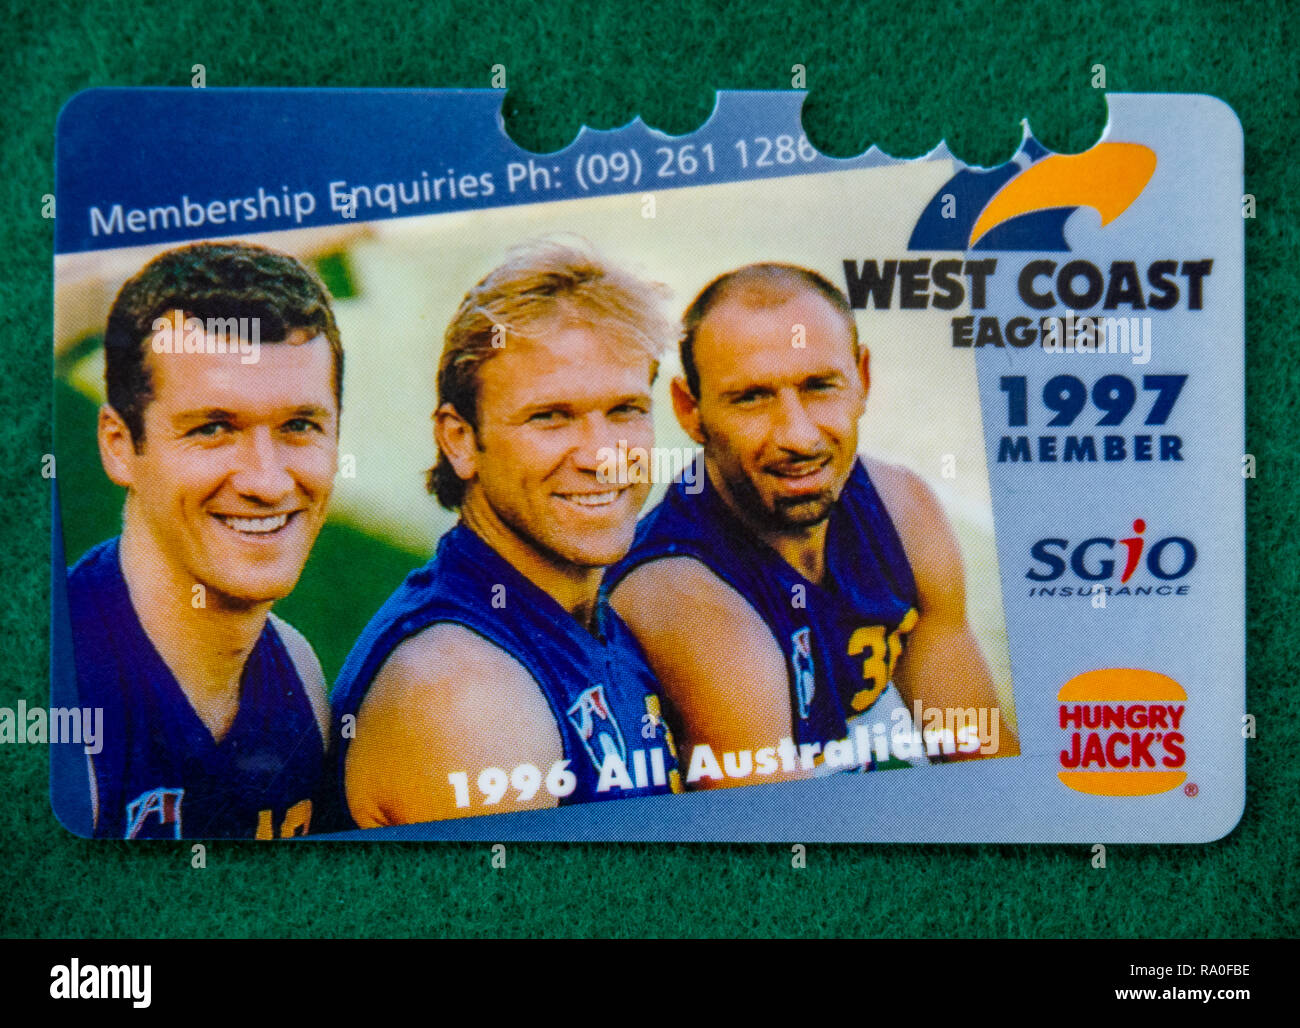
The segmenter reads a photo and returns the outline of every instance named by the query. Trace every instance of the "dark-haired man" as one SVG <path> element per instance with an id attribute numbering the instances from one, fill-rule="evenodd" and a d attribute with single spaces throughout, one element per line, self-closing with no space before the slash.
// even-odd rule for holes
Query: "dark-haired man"
<path id="1" fill-rule="evenodd" d="M 439 456 L 428 486 L 443 505 L 460 511 L 460 522 L 442 537 L 432 561 L 411 574 L 373 619 L 348 658 L 333 695 L 337 794 L 351 824 L 365 828 L 670 792 L 678 788 L 673 748 L 662 724 L 659 689 L 635 641 L 600 593 L 603 569 L 625 554 L 650 486 L 636 476 L 608 475 L 604 456 L 623 442 L 653 444 L 649 393 L 669 326 L 658 310 L 657 290 L 581 249 L 553 241 L 520 247 L 469 291 L 447 329 L 439 371 L 435 430 Z"/>
<path id="2" fill-rule="evenodd" d="M 671 383 L 675 412 L 685 431 L 704 448 L 705 487 L 701 492 L 678 483 L 640 525 L 632 551 L 610 574 L 613 602 L 640 641 L 664 687 L 689 760 L 687 787 L 706 788 L 805 776 L 828 769 L 868 766 L 898 758 L 924 761 L 926 748 L 957 757 L 973 754 L 997 704 L 987 666 L 967 622 L 962 561 L 952 529 L 932 492 L 912 472 L 858 455 L 858 427 L 869 387 L 868 352 L 860 347 L 851 310 L 841 292 L 814 271 L 787 265 L 757 263 L 719 277 L 704 290 L 684 315 L 683 376 Z M 935 746 L 917 738 L 908 709 L 915 703 L 954 714 Z M 771 749 L 767 762 L 728 770 L 718 757 Z M 1003 728 L 999 753 L 1015 753 L 1013 733 Z"/>
<path id="3" fill-rule="evenodd" d="M 336 468 L 343 354 L 329 296 L 317 278 L 292 257 L 254 245 L 199 243 L 164 252 L 124 284 L 112 306 L 105 335 L 107 399 L 97 419 L 100 456 L 109 479 L 126 489 L 121 535 L 90 550 L 68 574 L 68 597 L 81 706 L 104 708 L 104 748 L 90 760 L 94 835 L 114 838 L 281 837 L 305 833 L 323 760 L 327 712 L 322 668 L 304 637 L 269 612 L 295 585 L 325 517 Z"/>

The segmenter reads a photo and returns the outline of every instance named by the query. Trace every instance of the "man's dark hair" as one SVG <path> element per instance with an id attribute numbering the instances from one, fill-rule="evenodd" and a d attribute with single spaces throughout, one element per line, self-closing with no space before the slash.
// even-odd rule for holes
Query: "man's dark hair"
<path id="1" fill-rule="evenodd" d="M 695 358 L 695 342 L 699 327 L 711 310 L 729 299 L 736 299 L 748 306 L 760 308 L 784 304 L 801 289 L 810 289 L 827 300 L 844 319 L 850 331 L 855 359 L 860 351 L 856 324 L 850 304 L 842 291 L 817 272 L 799 266 L 779 263 L 754 263 L 718 276 L 704 288 L 683 314 L 683 331 L 680 347 L 681 363 L 690 393 L 698 399 L 700 394 L 700 380 Z"/>
<path id="2" fill-rule="evenodd" d="M 157 320 L 178 310 L 198 320 L 259 318 L 259 343 L 282 343 L 296 329 L 327 337 L 333 356 L 333 390 L 341 411 L 343 351 L 328 292 L 319 279 L 293 256 L 247 243 L 197 243 L 169 250 L 154 258 L 122 286 L 110 310 L 105 335 L 107 400 L 129 428 L 136 453 L 144 444 L 144 411 L 154 394 L 147 356 Z"/>

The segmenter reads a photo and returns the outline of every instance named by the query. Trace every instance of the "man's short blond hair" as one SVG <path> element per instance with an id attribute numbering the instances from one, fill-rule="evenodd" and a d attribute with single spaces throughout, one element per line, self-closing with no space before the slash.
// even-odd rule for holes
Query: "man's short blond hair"
<path id="1" fill-rule="evenodd" d="M 438 407 L 449 403 L 474 429 L 479 425 L 478 405 L 482 365 L 516 338 L 540 339 L 562 328 L 583 327 L 631 351 L 644 353 L 650 363 L 652 380 L 657 371 L 659 358 L 673 337 L 673 330 L 662 309 L 669 292 L 663 284 L 648 282 L 606 262 L 585 240 L 545 238 L 511 248 L 504 262 L 491 271 L 466 294 L 446 331 L 438 374 Z M 440 451 L 436 465 L 427 474 L 427 487 L 444 507 L 456 510 L 464 500 L 466 485 Z"/>

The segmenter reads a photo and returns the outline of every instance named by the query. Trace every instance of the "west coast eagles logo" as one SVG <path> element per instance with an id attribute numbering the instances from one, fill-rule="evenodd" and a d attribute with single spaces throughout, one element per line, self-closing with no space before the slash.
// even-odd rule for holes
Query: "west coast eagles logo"
<path id="1" fill-rule="evenodd" d="M 1138 198 L 1156 170 L 1156 152 L 1138 143 L 1102 142 L 1079 154 L 1052 154 L 1028 135 L 1012 160 L 994 169 L 967 168 L 958 172 L 937 191 L 920 216 L 909 241 L 909 250 L 949 251 L 1070 251 L 1063 229 L 1072 214 L 1082 206 L 1097 210 L 1103 228 L 1125 211 Z"/>
<path id="2" fill-rule="evenodd" d="M 627 761 L 626 745 L 617 721 L 613 716 L 605 696 L 603 685 L 594 685 L 581 693 L 566 713 L 569 720 L 579 736 L 594 767 L 599 770 L 603 767 L 610 754 L 615 754 L 624 765 Z"/>
<path id="3" fill-rule="evenodd" d="M 794 675 L 794 690 L 800 719 L 807 719 L 815 689 L 815 671 L 811 643 L 811 630 L 807 626 L 794 632 L 791 637 L 791 659 Z"/>

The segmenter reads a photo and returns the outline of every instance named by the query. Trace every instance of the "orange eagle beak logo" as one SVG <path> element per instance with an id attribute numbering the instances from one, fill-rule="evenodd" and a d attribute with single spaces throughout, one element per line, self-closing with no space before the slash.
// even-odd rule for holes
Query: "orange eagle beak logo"
<path id="1" fill-rule="evenodd" d="M 1155 152 L 1146 146 L 1132 143 L 1102 143 L 1078 155 L 1051 155 L 1032 165 L 1009 182 L 987 203 L 973 227 L 969 241 L 971 247 L 996 226 L 1021 215 L 1044 209 L 1087 206 L 1099 211 L 1102 226 L 1107 225 L 1125 211 L 1139 196 L 1154 173 L 1157 161 Z"/>

